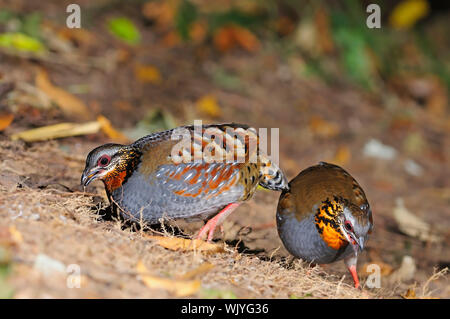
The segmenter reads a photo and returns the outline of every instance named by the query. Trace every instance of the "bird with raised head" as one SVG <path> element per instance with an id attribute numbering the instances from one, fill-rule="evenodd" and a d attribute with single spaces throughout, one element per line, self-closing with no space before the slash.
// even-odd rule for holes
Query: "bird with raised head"
<path id="1" fill-rule="evenodd" d="M 220 225 L 226 217 L 242 203 L 252 197 L 258 185 L 271 190 L 286 190 L 288 186 L 285 176 L 281 170 L 259 147 L 259 137 L 256 130 L 245 125 L 232 123 L 224 124 L 193 126 L 186 126 L 148 135 L 129 145 L 107 144 L 97 147 L 89 153 L 81 180 L 82 185 L 86 186 L 96 179 L 103 181 L 109 199 L 114 210 L 118 210 L 126 218 L 137 221 L 142 220 L 152 225 L 167 219 L 209 220 L 198 234 L 198 239 L 207 236 L 208 241 L 212 240 L 216 226 Z"/>
<path id="2" fill-rule="evenodd" d="M 289 252 L 296 257 L 315 264 L 328 264 L 343 258 L 354 280 L 355 289 L 360 286 L 356 268 L 358 256 L 363 249 L 373 228 L 372 213 L 364 191 L 354 178 L 342 168 L 336 165 L 320 162 L 319 164 L 308 168 L 299 173 L 294 179 L 289 182 L 289 190 L 283 191 L 279 200 L 276 217 L 278 233 L 284 245 Z"/>

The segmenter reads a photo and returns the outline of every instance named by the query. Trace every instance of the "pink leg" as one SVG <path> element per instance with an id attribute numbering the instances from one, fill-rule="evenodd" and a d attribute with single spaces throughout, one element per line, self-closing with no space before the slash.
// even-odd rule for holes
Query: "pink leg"
<path id="1" fill-rule="evenodd" d="M 355 288 L 357 289 L 361 286 L 360 285 L 355 265 L 351 265 L 353 266 L 348 267 L 348 269 L 350 272 L 354 281 Z"/>
<path id="2" fill-rule="evenodd" d="M 348 269 L 352 276 L 354 282 L 355 288 L 359 288 L 360 286 L 356 268 L 357 262 L 357 255 L 352 255 L 345 258 L 344 261 Z"/>
<path id="3" fill-rule="evenodd" d="M 241 203 L 232 203 L 228 205 L 221 211 L 215 216 L 208 221 L 201 229 L 197 237 L 197 239 L 203 239 L 204 236 L 205 238 L 206 233 L 208 233 L 207 240 L 210 241 L 212 240 L 216 226 L 220 225 L 225 219 L 225 218 L 233 212 L 240 204 Z"/>

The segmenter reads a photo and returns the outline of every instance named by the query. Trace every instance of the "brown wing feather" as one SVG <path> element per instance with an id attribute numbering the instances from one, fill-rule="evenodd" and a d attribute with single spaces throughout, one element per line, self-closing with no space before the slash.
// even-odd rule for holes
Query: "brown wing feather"
<path id="1" fill-rule="evenodd" d="M 281 213 L 294 212 L 298 220 L 301 220 L 310 214 L 314 214 L 313 207 L 319 204 L 328 198 L 332 199 L 335 196 L 343 197 L 352 203 L 360 207 L 368 202 L 364 192 L 360 186 L 353 177 L 340 167 L 332 164 L 321 162 L 321 163 L 304 170 L 289 183 L 291 191 L 282 194 L 280 200 L 279 207 L 282 208 Z"/>

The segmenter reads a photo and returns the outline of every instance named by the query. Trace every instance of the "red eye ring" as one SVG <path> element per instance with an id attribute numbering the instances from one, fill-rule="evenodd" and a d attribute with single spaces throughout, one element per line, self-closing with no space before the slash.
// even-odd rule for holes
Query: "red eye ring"
<path id="1" fill-rule="evenodd" d="M 353 227 L 350 221 L 346 220 L 344 223 L 344 225 L 346 229 L 346 230 L 351 231 L 353 230 Z"/>
<path id="2" fill-rule="evenodd" d="M 110 156 L 106 155 L 101 156 L 98 160 L 97 165 L 103 167 L 109 164 L 111 159 Z"/>

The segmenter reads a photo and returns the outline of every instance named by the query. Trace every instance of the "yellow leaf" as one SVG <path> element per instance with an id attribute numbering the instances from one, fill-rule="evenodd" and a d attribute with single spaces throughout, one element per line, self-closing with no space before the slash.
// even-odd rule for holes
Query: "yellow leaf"
<path id="1" fill-rule="evenodd" d="M 335 163 L 336 164 L 342 166 L 348 163 L 350 159 L 351 155 L 350 150 L 348 146 L 340 146 L 337 150 L 335 154 L 334 158 L 331 162 Z"/>
<path id="2" fill-rule="evenodd" d="M 405 0 L 396 5 L 389 18 L 389 21 L 392 26 L 401 29 L 408 29 L 412 27 L 416 22 L 427 15 L 429 11 L 429 3 L 425 0 Z"/>
<path id="3" fill-rule="evenodd" d="M 15 226 L 10 226 L 9 229 L 9 231 L 13 240 L 18 244 L 22 242 L 23 242 L 23 237 L 21 233 L 19 232 Z"/>
<path id="4" fill-rule="evenodd" d="M 142 12 L 145 17 L 151 20 L 154 20 L 157 28 L 161 30 L 165 30 L 173 26 L 176 13 L 177 5 L 176 1 L 149 1 L 144 4 L 142 8 Z"/>
<path id="5" fill-rule="evenodd" d="M 164 289 L 173 293 L 178 297 L 183 297 L 191 295 L 195 293 L 200 289 L 201 283 L 199 280 L 189 280 L 191 281 L 177 280 L 157 277 L 148 274 L 148 271 L 142 261 L 139 261 L 136 267 L 136 270 L 140 276 L 145 285 L 150 288 L 157 289 Z"/>
<path id="6" fill-rule="evenodd" d="M 204 21 L 195 21 L 190 25 L 189 30 L 189 37 L 192 42 L 196 44 L 202 43 L 205 39 L 207 34 L 207 23 Z"/>
<path id="7" fill-rule="evenodd" d="M 212 264 L 207 262 L 205 262 L 200 265 L 200 266 L 193 270 L 187 272 L 179 277 L 180 279 L 187 280 L 195 277 L 199 275 L 207 272 L 213 268 L 216 267 Z"/>
<path id="8" fill-rule="evenodd" d="M 313 116 L 315 117 L 312 117 L 309 123 L 309 127 L 312 132 L 316 135 L 318 136 L 327 138 L 336 136 L 339 132 L 339 127 L 335 124 L 327 121 L 317 116 Z"/>
<path id="9" fill-rule="evenodd" d="M 156 67 L 149 65 L 141 65 L 139 64 L 135 66 L 134 70 L 135 76 L 140 82 L 157 84 L 161 83 L 161 76 L 160 72 Z"/>
<path id="10" fill-rule="evenodd" d="M 98 133 L 101 128 L 101 124 L 97 121 L 90 122 L 81 124 L 75 123 L 62 123 L 54 125 L 46 126 L 17 133 L 11 136 L 11 140 L 18 140 L 20 139 L 29 142 L 41 141 L 65 137 L 82 135 Z"/>
<path id="11" fill-rule="evenodd" d="M 180 250 L 181 251 L 199 251 L 209 253 L 217 253 L 224 252 L 223 246 L 211 243 L 206 242 L 202 240 L 195 239 L 193 240 L 181 238 L 174 237 L 154 236 L 146 235 L 145 237 L 152 239 L 157 241 L 159 245 L 165 248 L 176 251 Z"/>
<path id="12" fill-rule="evenodd" d="M 221 116 L 222 112 L 219 105 L 218 104 L 216 98 L 212 95 L 205 95 L 196 102 L 197 110 L 200 112 L 212 117 L 217 117 Z"/>
<path id="13" fill-rule="evenodd" d="M 409 288 L 407 291 L 402 297 L 406 299 L 417 299 L 416 295 L 415 290 L 414 288 Z"/>
<path id="14" fill-rule="evenodd" d="M 110 121 L 105 117 L 101 115 L 97 116 L 97 121 L 100 123 L 101 129 L 108 137 L 120 143 L 128 143 L 129 139 L 124 135 L 120 132 L 113 128 L 113 127 Z"/>
<path id="15" fill-rule="evenodd" d="M 14 118 L 14 115 L 12 114 L 3 114 L 1 115 L 0 116 L 0 131 L 2 131 L 8 127 L 12 122 Z"/>
<path id="16" fill-rule="evenodd" d="M 76 118 L 86 119 L 90 118 L 90 113 L 86 105 L 79 99 L 75 96 L 59 87 L 54 86 L 49 80 L 47 72 L 42 69 L 39 69 L 35 78 L 36 86 L 45 93 L 52 100 L 57 104 L 66 115 L 73 116 L 78 117 Z"/>

